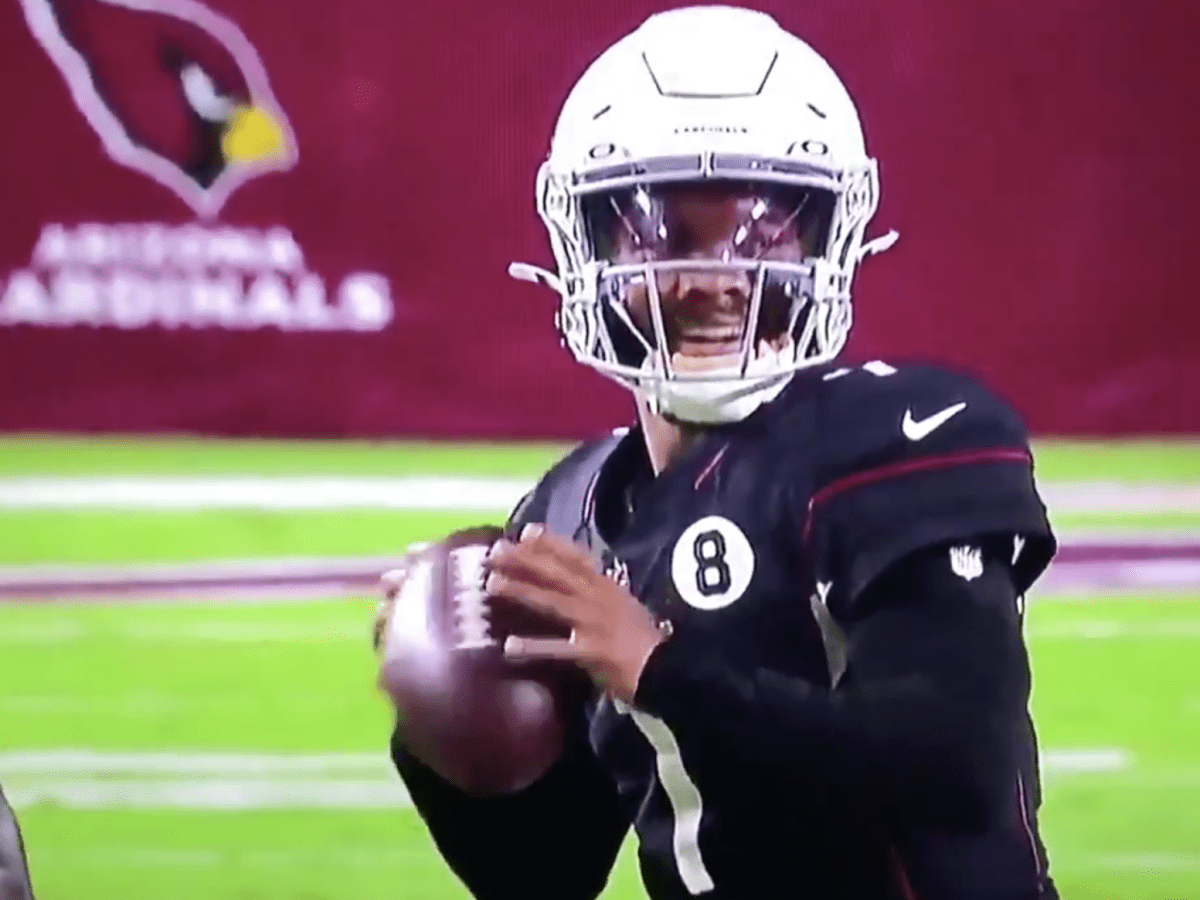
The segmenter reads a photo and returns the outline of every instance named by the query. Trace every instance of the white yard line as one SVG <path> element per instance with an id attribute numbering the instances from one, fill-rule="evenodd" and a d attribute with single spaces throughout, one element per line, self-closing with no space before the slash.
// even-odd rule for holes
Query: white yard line
<path id="1" fill-rule="evenodd" d="M 14 807 L 50 802 L 74 809 L 161 808 L 204 810 L 329 809 L 404 808 L 412 802 L 384 753 L 276 754 L 239 752 L 131 752 L 66 749 L 0 752 L 0 776 Z"/>
<path id="2" fill-rule="evenodd" d="M 11 803 L 17 809 L 39 803 L 51 803 L 75 810 L 155 809 L 219 810 L 223 811 L 341 809 L 390 809 L 411 807 L 411 800 L 402 783 L 396 778 L 363 780 L 320 780 L 208 779 L 181 781 L 102 780 L 17 782 L 5 789 Z"/>
<path id="3" fill-rule="evenodd" d="M 258 753 L 237 751 L 219 752 L 101 751 L 86 749 L 57 749 L 53 750 L 17 750 L 0 753 L 0 776 L 45 775 L 76 777 L 117 774 L 146 776 L 163 775 L 223 775 L 227 774 L 280 776 L 347 773 L 385 777 L 391 773 L 390 762 L 384 753 L 335 753 L 313 754 Z"/>
<path id="4" fill-rule="evenodd" d="M 315 809 L 391 809 L 411 806 L 411 799 L 384 753 L 275 754 L 235 752 L 116 752 L 66 749 L 62 750 L 18 750 L 0 753 L 0 776 L 11 803 L 18 809 L 37 803 L 52 802 L 71 809 L 157 809 L 220 810 Z M 1041 759 L 1046 776 L 1124 773 L 1132 764 L 1132 755 L 1118 747 L 1047 750 Z"/>
<path id="5" fill-rule="evenodd" d="M 1061 546 L 1119 547 L 1138 546 L 1162 549 L 1200 545 L 1200 510 L 1196 510 L 1198 525 L 1192 528 L 1161 528 L 1149 526 L 1133 527 L 1126 525 L 1074 527 L 1054 527 L 1055 534 Z"/>
<path id="6" fill-rule="evenodd" d="M 199 477 L 130 475 L 61 477 L 11 476 L 0 478 L 0 509 L 88 509 L 182 510 L 225 509 L 293 510 L 373 509 L 493 512 L 509 510 L 534 483 L 534 478 L 425 475 L 398 477 L 374 476 L 243 476 Z M 1042 494 L 1054 514 L 1121 513 L 1200 514 L 1200 482 L 1128 482 L 1099 480 L 1042 483 Z"/>
<path id="7" fill-rule="evenodd" d="M 1097 621 L 1074 621 L 1028 626 L 1025 632 L 1027 637 L 1040 640 L 1123 640 L 1127 639 L 1146 640 L 1192 640 L 1200 638 L 1200 619 L 1167 619 L 1158 621 L 1133 622 Z"/>
<path id="8" fill-rule="evenodd" d="M 1087 480 L 1082 481 L 1046 482 L 1040 483 L 1040 491 L 1047 506 L 1055 514 L 1118 513 L 1200 514 L 1200 482 L 1127 482 L 1115 480 Z"/>
<path id="9" fill-rule="evenodd" d="M 1054 850 L 1051 855 L 1054 872 L 1134 872 L 1157 876 L 1172 872 L 1186 872 L 1200 870 L 1200 854 L 1185 854 L 1157 851 L 1149 851 L 1115 854 L 1074 853 L 1070 851 Z"/>
<path id="10" fill-rule="evenodd" d="M 362 870 L 390 870 L 405 875 L 412 869 L 406 869 L 424 850 L 420 847 L 385 845 L 382 838 L 380 843 L 354 846 L 310 846 L 301 848 L 261 850 L 247 847 L 224 847 L 220 850 L 182 850 L 164 847 L 122 844 L 90 844 L 87 850 L 40 846 L 36 850 L 38 869 L 43 865 L 95 869 L 132 869 L 141 872 L 151 868 L 192 869 L 234 866 L 240 870 L 248 868 L 320 871 L 331 868 Z"/>
<path id="11" fill-rule="evenodd" d="M 1043 751 L 1041 758 L 1042 771 L 1048 775 L 1059 774 L 1112 773 L 1125 771 L 1131 767 L 1133 760 L 1132 754 L 1128 751 L 1120 748 L 1079 748 L 1075 749 L 1051 749 Z"/>

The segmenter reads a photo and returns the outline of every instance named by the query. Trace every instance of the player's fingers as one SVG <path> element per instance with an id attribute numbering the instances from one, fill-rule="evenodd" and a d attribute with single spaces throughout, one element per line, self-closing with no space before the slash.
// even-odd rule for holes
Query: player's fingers
<path id="1" fill-rule="evenodd" d="M 394 568 L 387 571 L 380 577 L 379 590 L 385 598 L 390 599 L 398 594 L 412 568 L 416 556 L 431 545 L 426 542 L 414 542 L 407 546 L 403 556 Z"/>
<path id="2" fill-rule="evenodd" d="M 384 573 L 381 577 L 381 587 L 390 587 L 397 590 L 410 570 L 411 570 L 415 557 L 431 545 L 427 542 L 415 542 L 408 545 L 394 568 Z"/>
<path id="3" fill-rule="evenodd" d="M 565 639 L 537 638 L 510 636 L 505 640 L 503 651 L 506 658 L 516 661 L 536 661 L 547 660 L 574 661 L 580 659 L 581 655 L 578 646 L 571 641 Z"/>
<path id="4" fill-rule="evenodd" d="M 572 597 L 502 572 L 493 570 L 485 578 L 484 589 L 490 595 L 506 598 L 534 611 L 568 624 L 574 623 L 574 615 Z"/>
<path id="5" fill-rule="evenodd" d="M 587 578 L 596 575 L 600 570 L 599 561 L 587 548 L 550 531 L 539 523 L 527 523 L 522 529 L 519 540 L 522 546 L 530 546 L 541 552 L 552 556 L 570 571 L 581 577 Z"/>
<path id="6" fill-rule="evenodd" d="M 500 540 L 492 548 L 485 564 L 488 572 L 498 572 L 517 581 L 528 581 L 564 594 L 586 593 L 588 583 L 575 571 L 543 548 L 524 543 L 516 543 Z"/>
<path id="7" fill-rule="evenodd" d="M 380 577 L 379 590 L 386 600 L 394 599 L 401 589 L 409 571 L 407 566 L 400 566 L 386 572 Z"/>
<path id="8" fill-rule="evenodd" d="M 375 651 L 379 652 L 383 644 L 385 634 L 394 610 L 395 603 L 394 598 L 389 598 L 380 602 L 376 609 L 372 624 L 372 646 Z"/>

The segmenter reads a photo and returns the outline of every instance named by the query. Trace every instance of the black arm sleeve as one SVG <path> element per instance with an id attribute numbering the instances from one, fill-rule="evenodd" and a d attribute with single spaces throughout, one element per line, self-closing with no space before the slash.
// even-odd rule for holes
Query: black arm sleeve
<path id="1" fill-rule="evenodd" d="M 593 900 L 602 892 L 629 824 L 612 781 L 594 755 L 580 728 L 561 760 L 539 781 L 517 795 L 491 798 L 470 797 L 451 786 L 406 752 L 393 733 L 391 755 L 441 855 L 477 900 Z"/>
<path id="2" fill-rule="evenodd" d="M 1024 715 L 1029 689 L 1029 674 L 1010 562 L 1012 541 L 982 547 L 982 572 L 968 580 L 952 571 L 947 545 L 927 547 L 900 560 L 869 585 L 855 603 L 856 619 L 847 623 L 848 672 L 834 691 L 769 671 L 739 672 L 691 644 L 681 631 L 658 647 L 649 659 L 638 687 L 636 705 L 668 723 L 687 758 L 689 746 L 705 745 L 705 755 L 723 758 L 723 778 L 735 778 L 773 803 L 802 803 L 826 816 L 848 816 L 855 820 L 982 831 L 1001 810 L 1014 767 L 1012 732 Z"/>

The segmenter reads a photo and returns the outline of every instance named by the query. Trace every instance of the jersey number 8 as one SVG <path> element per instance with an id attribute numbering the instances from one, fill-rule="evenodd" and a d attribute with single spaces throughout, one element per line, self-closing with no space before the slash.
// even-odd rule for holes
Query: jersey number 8
<path id="1" fill-rule="evenodd" d="M 724 516 L 704 516 L 684 530 L 675 545 L 671 561 L 671 572 L 674 586 L 683 600 L 695 608 L 708 611 L 720 609 L 738 600 L 748 589 L 754 571 L 755 557 L 748 539 L 738 525 Z"/>

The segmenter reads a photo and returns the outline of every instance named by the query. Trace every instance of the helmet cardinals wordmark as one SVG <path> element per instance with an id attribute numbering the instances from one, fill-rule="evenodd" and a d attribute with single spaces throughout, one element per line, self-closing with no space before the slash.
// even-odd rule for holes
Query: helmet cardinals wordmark
<path id="1" fill-rule="evenodd" d="M 100 138 L 108 155 L 120 164 L 142 172 L 171 189 L 202 217 L 214 217 L 237 187 L 265 173 L 290 169 L 298 159 L 297 145 L 289 121 L 274 96 L 258 53 L 236 24 L 194 0 L 21 0 L 30 30 L 60 70 L 76 104 Z"/>

